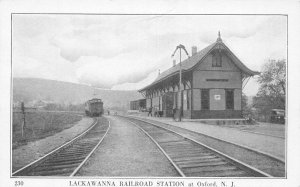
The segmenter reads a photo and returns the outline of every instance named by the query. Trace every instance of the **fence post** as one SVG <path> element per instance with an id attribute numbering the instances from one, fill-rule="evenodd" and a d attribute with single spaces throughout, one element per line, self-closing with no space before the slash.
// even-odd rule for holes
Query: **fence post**
<path id="1" fill-rule="evenodd" d="M 25 109 L 24 102 L 21 102 L 21 110 L 23 115 L 23 119 L 22 126 L 21 125 L 22 139 L 25 135 L 25 130 L 26 122 L 25 113 Z"/>

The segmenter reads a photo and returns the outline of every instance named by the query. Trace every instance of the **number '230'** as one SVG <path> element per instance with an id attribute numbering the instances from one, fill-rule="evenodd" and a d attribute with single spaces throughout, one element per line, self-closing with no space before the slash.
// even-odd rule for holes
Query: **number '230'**
<path id="1" fill-rule="evenodd" d="M 15 181 L 15 186 L 23 186 L 24 184 L 24 182 L 22 181 Z"/>

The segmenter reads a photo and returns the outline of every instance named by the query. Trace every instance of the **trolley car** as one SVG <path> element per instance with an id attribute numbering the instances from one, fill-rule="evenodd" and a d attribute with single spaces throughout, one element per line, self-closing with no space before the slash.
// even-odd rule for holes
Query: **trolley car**
<path id="1" fill-rule="evenodd" d="M 100 116 L 102 115 L 104 110 L 103 109 L 103 104 L 102 100 L 97 98 L 92 98 L 94 99 L 88 100 L 85 104 L 85 112 L 87 116 Z"/>

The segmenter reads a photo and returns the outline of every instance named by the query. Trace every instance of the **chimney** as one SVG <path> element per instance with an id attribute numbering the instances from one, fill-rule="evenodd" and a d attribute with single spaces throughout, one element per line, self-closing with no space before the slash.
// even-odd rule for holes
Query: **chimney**
<path id="1" fill-rule="evenodd" d="M 176 60 L 174 58 L 173 63 L 173 67 L 177 66 L 176 65 Z"/>
<path id="2" fill-rule="evenodd" d="M 194 56 L 197 52 L 197 47 L 196 46 L 192 46 L 192 56 Z"/>

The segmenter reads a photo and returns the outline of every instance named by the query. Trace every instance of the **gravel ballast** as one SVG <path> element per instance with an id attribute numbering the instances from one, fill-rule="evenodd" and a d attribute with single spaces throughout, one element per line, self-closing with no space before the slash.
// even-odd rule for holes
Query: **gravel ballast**
<path id="1" fill-rule="evenodd" d="M 38 159 L 47 153 L 53 150 L 81 133 L 93 124 L 93 119 L 91 118 L 83 118 L 82 120 L 78 122 L 72 127 L 68 129 L 66 129 L 52 136 L 47 137 L 43 139 L 32 142 L 29 142 L 27 145 L 21 146 L 13 150 L 12 151 L 12 168 L 13 172 Z"/>
<path id="2" fill-rule="evenodd" d="M 238 129 L 234 128 L 221 127 L 221 126 L 205 124 L 198 122 L 188 122 L 184 121 L 180 122 L 176 122 L 171 119 L 167 118 L 142 117 L 138 116 L 142 119 L 146 119 L 155 122 L 159 122 L 174 126 L 174 127 L 178 127 L 210 136 L 219 139 L 239 145 L 243 146 L 269 154 L 279 158 L 283 160 L 285 159 L 285 139 L 280 137 L 267 136 L 263 134 L 258 134 L 250 132 L 242 131 Z"/>
<path id="3" fill-rule="evenodd" d="M 111 177 L 113 176 L 132 177 L 161 176 L 165 177 L 170 176 L 179 176 L 177 172 L 169 161 L 152 141 L 138 128 L 131 123 L 119 117 L 110 116 L 106 118 L 110 121 L 111 128 L 103 141 L 91 157 L 79 172 L 78 176 L 107 176 Z"/>
<path id="4" fill-rule="evenodd" d="M 243 162 L 263 171 L 275 177 L 283 177 L 286 175 L 285 170 L 285 163 L 269 157 L 263 154 L 258 153 L 254 151 L 235 145 L 231 143 L 225 142 L 203 134 L 192 131 L 172 125 L 163 123 L 156 121 L 147 119 L 149 120 L 144 121 L 147 121 L 151 122 L 159 126 L 167 128 L 184 135 L 185 136 L 193 139 L 198 141 L 219 151 L 227 155 Z"/>

